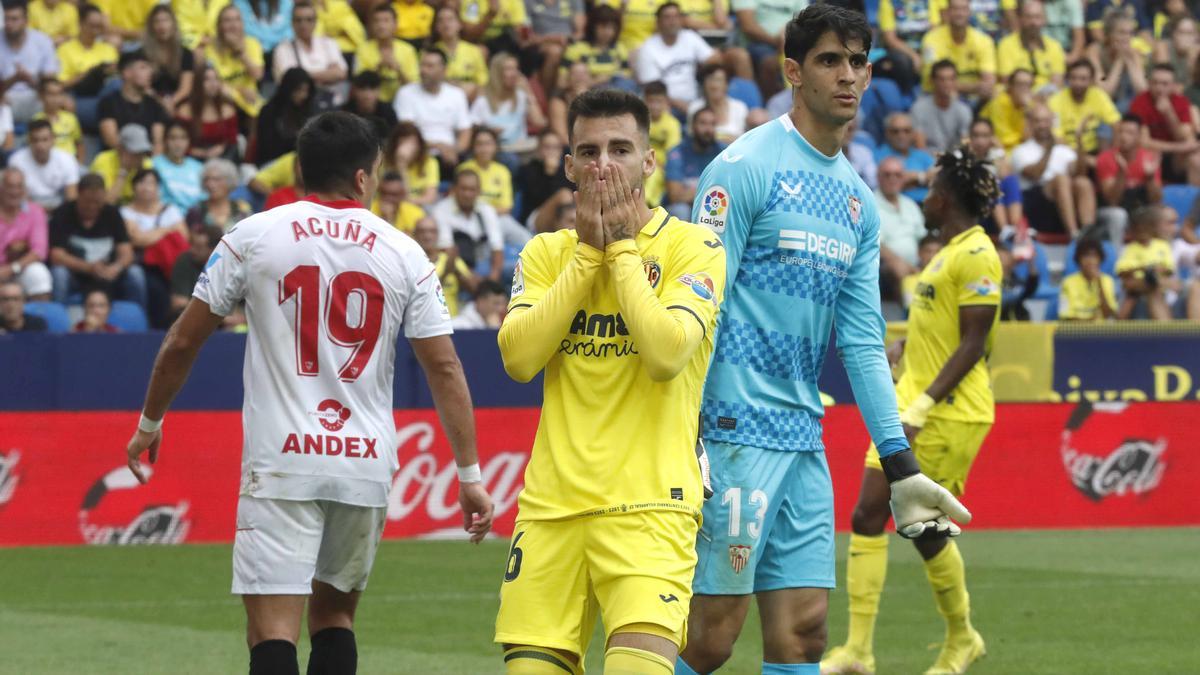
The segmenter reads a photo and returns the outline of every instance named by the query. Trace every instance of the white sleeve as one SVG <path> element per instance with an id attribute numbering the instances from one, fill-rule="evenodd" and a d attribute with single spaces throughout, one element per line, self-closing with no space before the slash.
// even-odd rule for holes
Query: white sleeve
<path id="1" fill-rule="evenodd" d="M 705 41 L 696 31 L 687 30 L 683 32 L 691 43 L 690 47 L 693 51 L 695 57 L 698 62 L 707 60 L 715 52 L 714 48 Z"/>
<path id="2" fill-rule="evenodd" d="M 485 231 L 485 235 L 491 250 L 504 250 L 504 240 L 497 212 L 492 208 L 478 210 L 477 212 L 481 218 Z"/>
<path id="3" fill-rule="evenodd" d="M 416 119 L 415 113 L 406 102 L 405 91 L 406 87 L 401 87 L 397 92 L 393 101 L 393 107 L 398 118 L 402 121 L 412 121 Z"/>
<path id="4" fill-rule="evenodd" d="M 458 100 L 457 111 L 457 121 L 454 127 L 456 131 L 462 131 L 472 129 L 472 122 L 465 93 L 455 85 L 455 89 L 457 93 L 456 98 Z M 448 87 L 454 85 L 444 85 Z"/>
<path id="5" fill-rule="evenodd" d="M 653 50 L 650 43 L 646 43 L 641 46 L 637 52 L 635 65 L 638 82 L 643 85 L 661 79 L 662 74 L 660 69 L 656 65 L 653 55 Z"/>
<path id="6" fill-rule="evenodd" d="M 63 152 L 61 156 L 61 163 L 63 167 L 66 180 L 66 186 L 74 186 L 78 184 L 80 178 L 79 173 L 80 164 L 75 159 Z"/>
<path id="7" fill-rule="evenodd" d="M 475 101 L 471 106 L 470 111 L 470 118 L 473 124 L 480 125 L 485 125 L 488 121 L 490 117 L 490 111 L 486 97 L 481 95 Z"/>
<path id="8" fill-rule="evenodd" d="M 440 249 L 447 249 L 454 245 L 453 236 L 453 232 L 449 218 L 448 209 L 444 206 L 444 202 L 438 202 L 430 212 L 438 228 L 438 234 L 437 247 Z"/>
<path id="9" fill-rule="evenodd" d="M 1015 173 L 1019 174 L 1027 167 L 1036 162 L 1036 160 L 1030 157 L 1029 151 L 1031 147 L 1040 152 L 1040 146 L 1032 146 L 1025 144 L 1021 144 L 1012 150 L 1011 156 L 1012 168 Z"/>
<path id="10" fill-rule="evenodd" d="M 411 293 L 404 311 L 404 326 L 405 336 L 410 339 L 418 339 L 450 334 L 453 332 L 450 315 L 441 285 L 432 263 L 422 255 L 420 259 L 414 254 L 409 256 L 411 262 L 410 267 L 415 275 Z"/>
<path id="11" fill-rule="evenodd" d="M 230 315 L 246 295 L 247 266 L 244 251 L 239 250 L 241 243 L 233 233 L 229 233 L 221 239 L 213 253 L 208 260 L 194 287 L 193 296 L 207 303 L 213 313 L 222 316 Z"/>

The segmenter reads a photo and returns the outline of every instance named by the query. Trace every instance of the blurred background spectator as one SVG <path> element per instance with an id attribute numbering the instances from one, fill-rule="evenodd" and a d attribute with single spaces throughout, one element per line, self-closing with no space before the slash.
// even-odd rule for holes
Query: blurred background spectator
<path id="1" fill-rule="evenodd" d="M 20 284 L 25 296 L 33 300 L 49 300 L 52 292 L 51 274 L 45 264 L 48 253 L 48 225 L 46 213 L 37 203 L 28 200 L 22 171 L 10 168 L 0 173 L 0 282 L 14 281 Z"/>
<path id="2" fill-rule="evenodd" d="M 46 332 L 47 324 L 43 318 L 25 312 L 25 298 L 21 285 L 13 281 L 2 281 L 0 285 L 0 334 L 26 332 Z"/>
<path id="3" fill-rule="evenodd" d="M 71 332 L 80 333 L 116 333 L 120 331 L 108 322 L 111 311 L 111 301 L 107 293 L 102 290 L 96 289 L 85 293 L 83 307 L 84 311 L 83 318 L 74 325 Z"/>

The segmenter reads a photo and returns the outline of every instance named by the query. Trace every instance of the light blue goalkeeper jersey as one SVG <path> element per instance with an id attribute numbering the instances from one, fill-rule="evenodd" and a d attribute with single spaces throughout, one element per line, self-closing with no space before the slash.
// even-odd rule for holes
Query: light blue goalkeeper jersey
<path id="1" fill-rule="evenodd" d="M 882 456 L 908 448 L 899 419 L 893 385 L 883 343 L 884 329 L 879 296 L 879 221 L 872 194 L 841 153 L 830 159 L 805 141 L 786 114 L 738 138 L 702 173 L 692 219 L 717 231 L 727 251 L 727 286 L 719 317 L 717 341 L 705 387 L 702 406 L 702 435 L 704 439 L 784 451 L 823 451 L 820 418 L 824 415 L 817 385 L 835 321 L 838 349 L 866 425 Z"/>

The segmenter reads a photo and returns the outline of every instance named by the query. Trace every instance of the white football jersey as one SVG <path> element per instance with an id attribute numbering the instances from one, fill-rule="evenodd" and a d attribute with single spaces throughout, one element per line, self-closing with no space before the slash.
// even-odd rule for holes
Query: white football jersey
<path id="1" fill-rule="evenodd" d="M 407 339 L 451 334 L 450 315 L 433 265 L 414 241 L 353 201 L 322 203 L 304 200 L 249 217 L 228 230 L 211 256 L 192 293 L 219 315 L 230 315 L 244 299 L 248 330 L 244 374 L 242 494 L 266 498 L 303 500 L 322 499 L 363 506 L 386 506 L 391 477 L 398 468 L 393 410 L 393 378 L 397 336 L 402 324 Z"/>

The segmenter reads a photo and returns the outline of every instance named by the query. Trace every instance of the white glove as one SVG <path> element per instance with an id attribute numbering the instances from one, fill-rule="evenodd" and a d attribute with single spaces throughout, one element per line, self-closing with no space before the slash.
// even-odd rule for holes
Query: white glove
<path id="1" fill-rule="evenodd" d="M 970 522 L 972 515 L 948 490 L 921 473 L 916 473 L 890 483 L 891 492 L 890 505 L 898 533 L 905 538 L 916 538 L 928 531 L 935 531 L 953 536 L 961 535 L 961 528 L 953 522 L 951 518 L 965 524 Z"/>
<path id="2" fill-rule="evenodd" d="M 702 439 L 698 438 L 696 448 L 697 458 L 702 478 L 703 494 L 705 500 L 710 499 L 714 493 L 711 481 L 710 466 L 705 446 Z"/>

